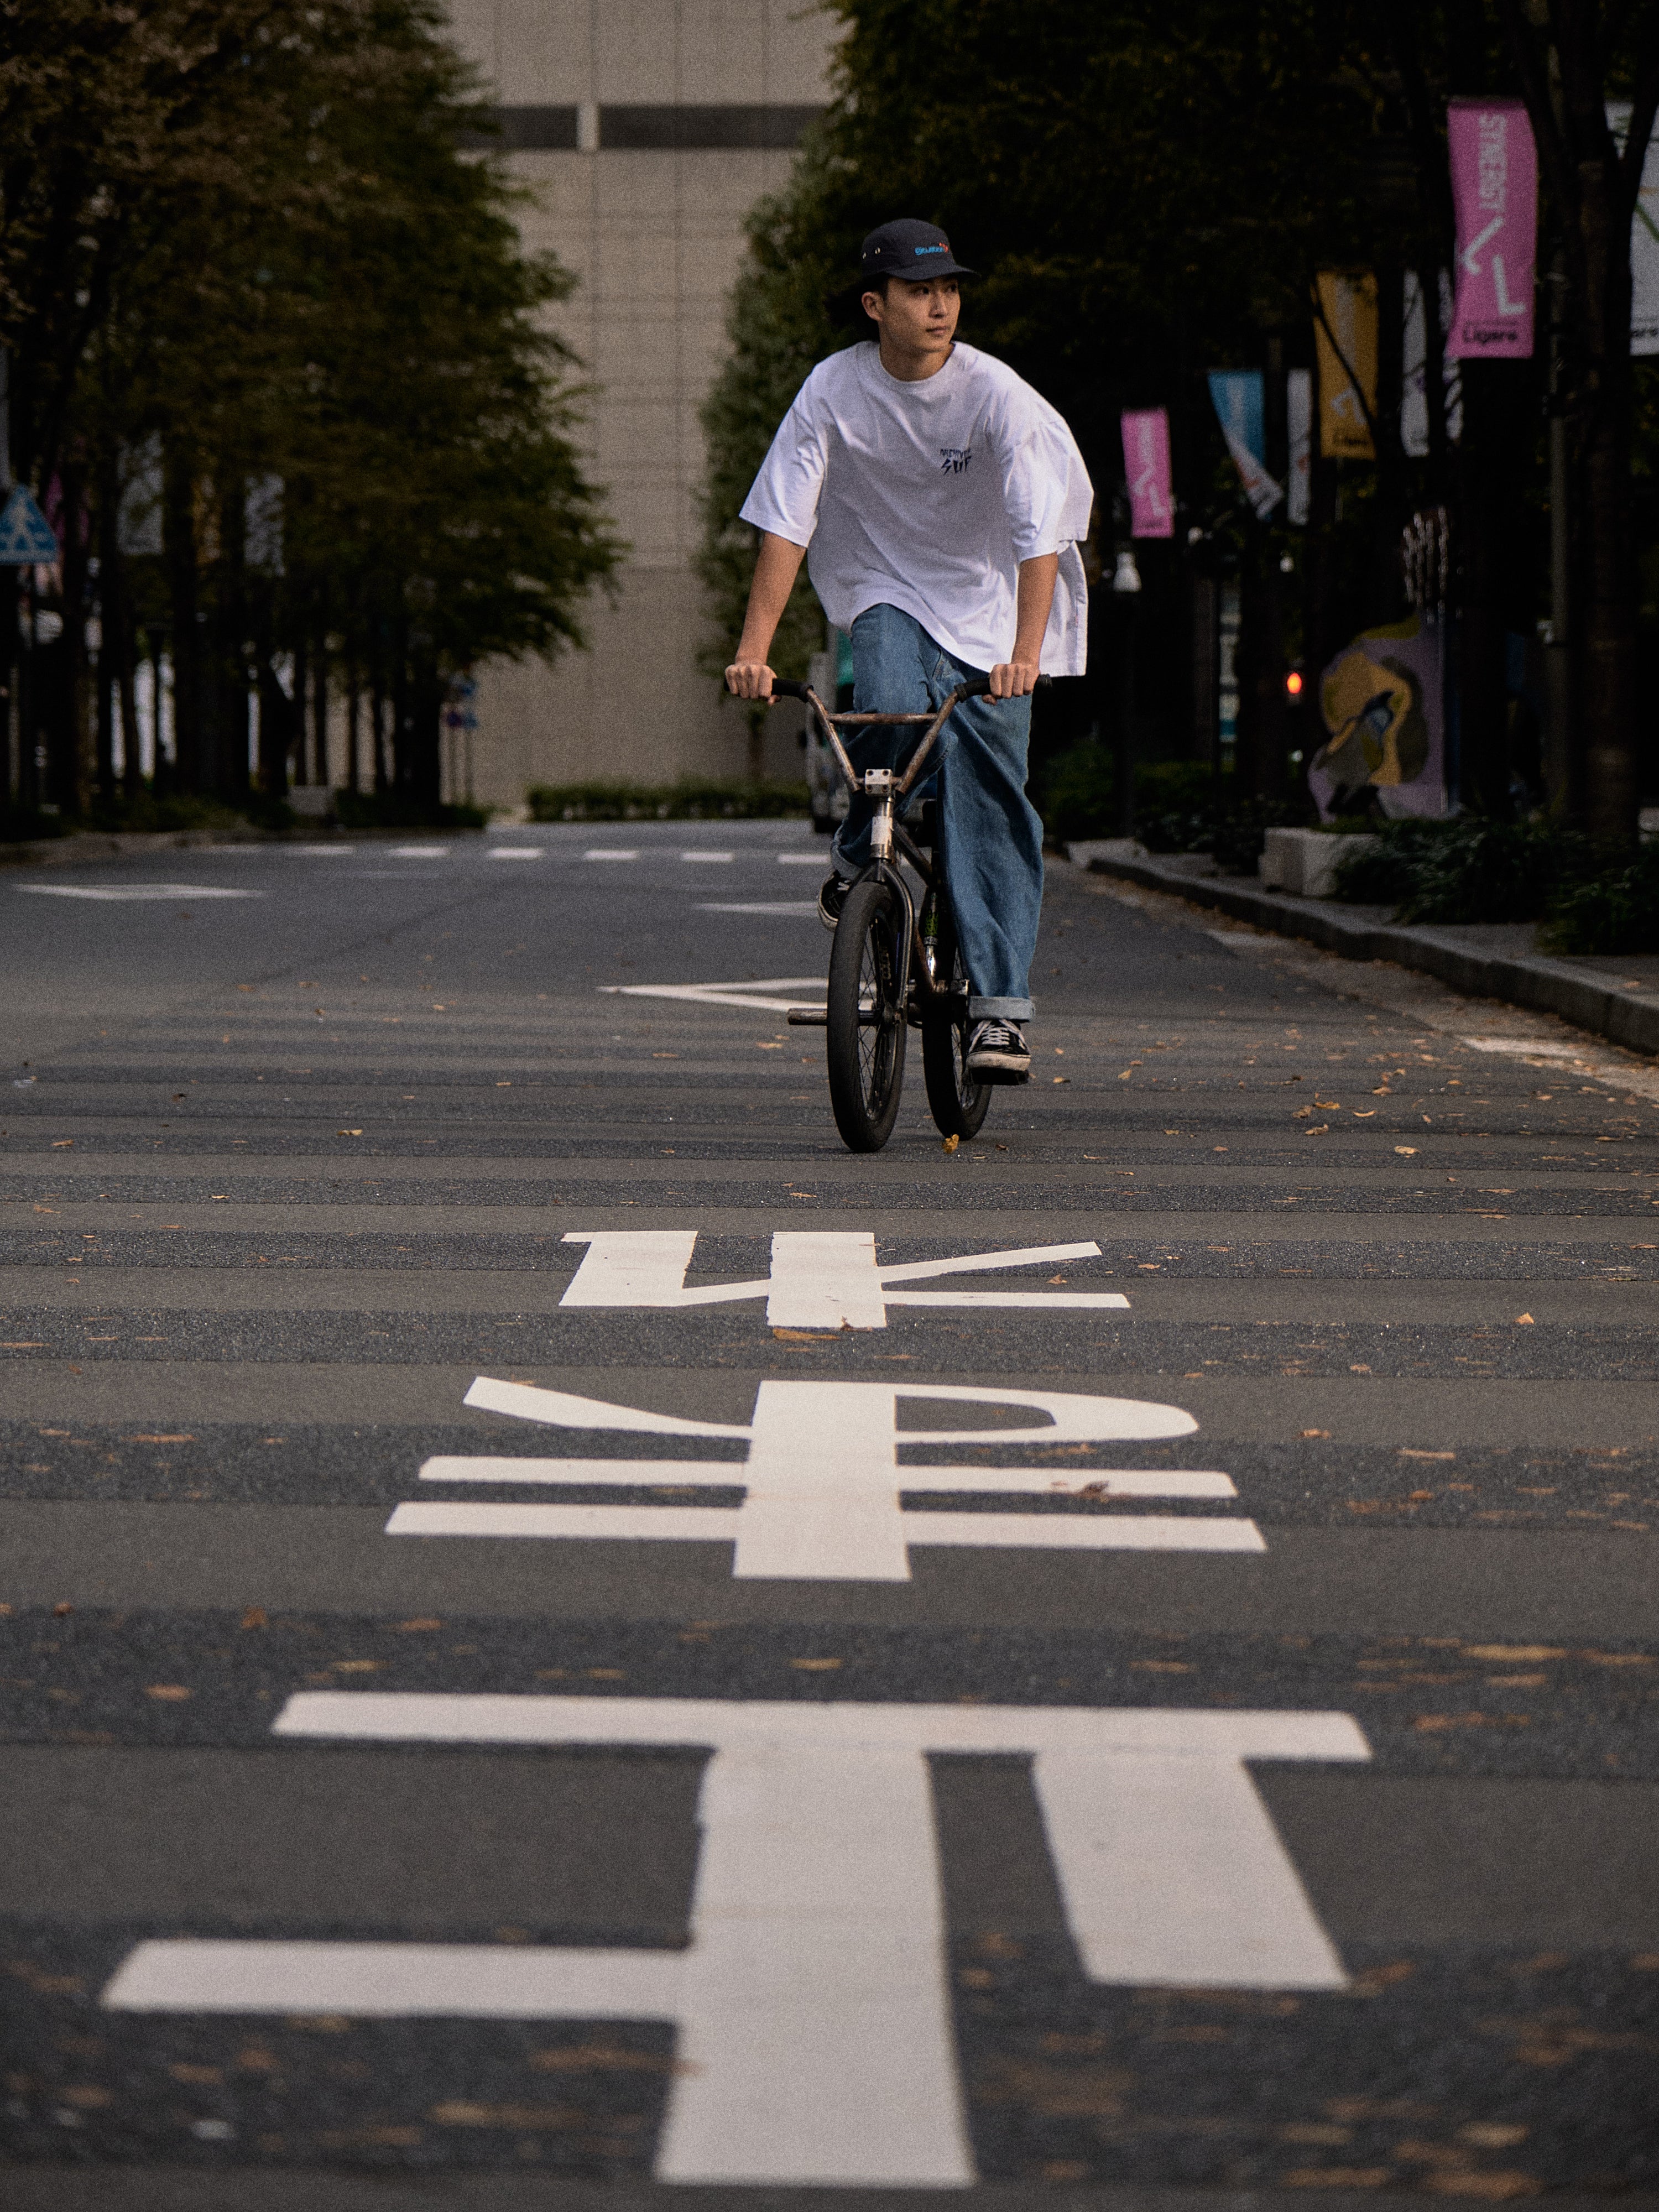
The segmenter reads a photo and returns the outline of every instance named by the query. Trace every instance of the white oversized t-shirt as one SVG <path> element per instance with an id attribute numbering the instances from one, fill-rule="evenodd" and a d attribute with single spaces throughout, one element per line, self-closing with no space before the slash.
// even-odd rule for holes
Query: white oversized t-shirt
<path id="1" fill-rule="evenodd" d="M 866 608 L 885 602 L 911 614 L 958 659 L 982 672 L 1008 659 L 1015 642 L 1018 564 L 1034 556 L 1059 553 L 1057 587 L 1039 664 L 1050 675 L 1081 674 L 1085 667 L 1087 589 L 1078 544 L 1088 533 L 1093 491 L 1079 452 L 1063 416 L 1003 362 L 960 343 L 934 376 L 913 383 L 896 379 L 881 365 L 876 343 L 866 341 L 832 356 L 811 371 L 778 432 L 741 513 L 744 521 L 808 550 L 808 573 L 830 623 L 846 631 Z"/>

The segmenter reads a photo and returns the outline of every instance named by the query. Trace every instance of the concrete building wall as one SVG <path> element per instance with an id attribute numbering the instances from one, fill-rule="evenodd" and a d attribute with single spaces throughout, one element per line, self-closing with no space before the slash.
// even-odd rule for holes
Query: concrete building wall
<path id="1" fill-rule="evenodd" d="M 629 551 L 615 605 L 596 597 L 584 612 L 587 651 L 481 671 L 471 768 L 475 796 L 495 805 L 520 805 L 527 783 L 742 774 L 746 726 L 696 665 L 714 624 L 691 565 L 699 535 L 695 496 L 704 464 L 698 409 L 721 359 L 726 296 L 740 265 L 744 220 L 757 198 L 786 182 L 800 121 L 824 102 L 832 19 L 798 0 L 450 0 L 454 37 L 500 100 L 514 172 L 534 195 L 522 222 L 526 245 L 553 251 L 579 282 L 552 319 L 594 386 L 581 442 Z M 796 710 L 781 708 L 768 728 L 767 774 L 797 775 Z"/>

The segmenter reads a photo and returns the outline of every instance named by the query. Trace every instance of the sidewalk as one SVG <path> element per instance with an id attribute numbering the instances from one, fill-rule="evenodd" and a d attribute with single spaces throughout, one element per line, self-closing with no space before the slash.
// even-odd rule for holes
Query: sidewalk
<path id="1" fill-rule="evenodd" d="M 1537 951 L 1535 925 L 1402 926 L 1390 921 L 1390 908 L 1302 898 L 1262 889 L 1254 878 L 1220 876 L 1206 854 L 1151 855 L 1129 839 L 1073 842 L 1064 850 L 1076 866 L 1147 886 L 1355 960 L 1387 961 L 1432 975 L 1461 993 L 1546 1012 L 1630 1048 L 1659 1055 L 1659 956 L 1564 958 Z"/>

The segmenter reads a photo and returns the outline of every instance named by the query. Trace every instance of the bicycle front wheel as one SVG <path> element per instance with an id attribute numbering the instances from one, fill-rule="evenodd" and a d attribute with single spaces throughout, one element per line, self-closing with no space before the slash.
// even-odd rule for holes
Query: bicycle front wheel
<path id="1" fill-rule="evenodd" d="M 900 933 L 904 925 L 902 903 L 890 887 L 877 879 L 855 884 L 846 898 L 837 922 L 830 968 L 826 1028 L 827 1070 L 834 1117 L 844 1142 L 854 1152 L 875 1152 L 885 1146 L 896 1120 L 902 1092 L 906 1042 L 903 1007 L 899 1004 Z"/>

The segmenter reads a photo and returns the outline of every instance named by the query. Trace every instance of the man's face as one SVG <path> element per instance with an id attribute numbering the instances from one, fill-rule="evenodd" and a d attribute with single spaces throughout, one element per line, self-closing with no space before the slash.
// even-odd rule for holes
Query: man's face
<path id="1" fill-rule="evenodd" d="M 913 282 L 895 278 L 889 281 L 884 299 L 879 292 L 869 291 L 863 295 L 863 306 L 888 343 L 906 352 L 929 353 L 946 349 L 953 340 L 961 307 L 957 280 L 947 276 Z"/>

